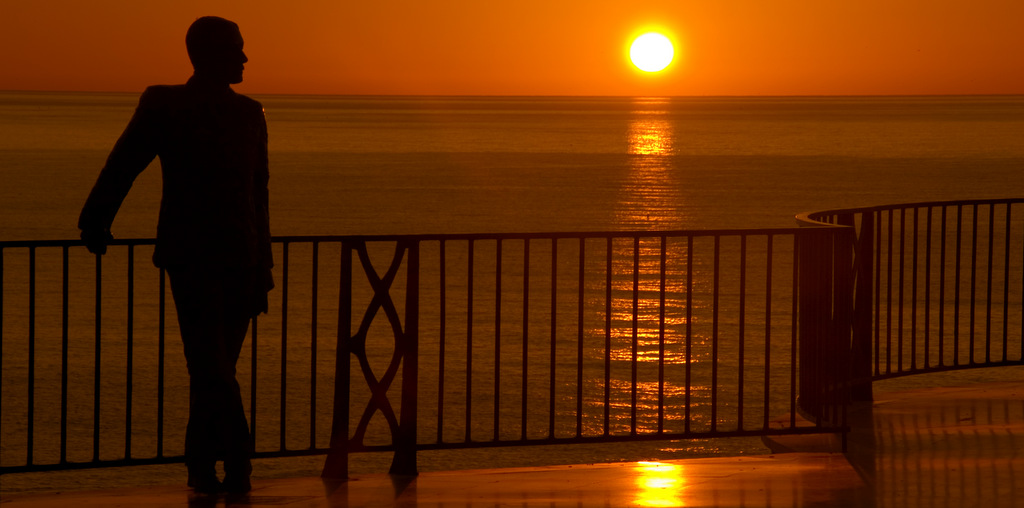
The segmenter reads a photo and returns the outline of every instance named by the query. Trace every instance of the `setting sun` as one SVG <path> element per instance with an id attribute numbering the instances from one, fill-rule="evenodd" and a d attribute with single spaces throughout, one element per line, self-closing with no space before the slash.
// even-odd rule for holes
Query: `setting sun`
<path id="1" fill-rule="evenodd" d="M 674 47 L 670 40 L 662 34 L 654 32 L 650 32 L 639 36 L 632 43 L 630 49 L 630 60 L 639 69 L 646 72 L 657 72 L 663 70 L 672 62 L 674 55 Z"/>

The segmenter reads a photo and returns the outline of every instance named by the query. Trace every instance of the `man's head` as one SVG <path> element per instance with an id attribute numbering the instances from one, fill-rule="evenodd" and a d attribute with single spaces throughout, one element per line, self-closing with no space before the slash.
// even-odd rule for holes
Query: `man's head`
<path id="1" fill-rule="evenodd" d="M 249 61 L 243 51 L 243 40 L 237 24 L 223 18 L 212 16 L 205 16 L 197 19 L 189 28 L 186 35 L 186 47 L 196 75 L 217 82 L 229 84 L 242 82 L 243 63 Z"/>

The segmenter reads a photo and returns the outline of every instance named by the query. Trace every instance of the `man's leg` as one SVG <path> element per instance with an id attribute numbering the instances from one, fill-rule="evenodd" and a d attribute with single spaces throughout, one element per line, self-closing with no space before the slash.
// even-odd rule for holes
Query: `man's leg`
<path id="1" fill-rule="evenodd" d="M 224 358 L 230 361 L 223 366 L 222 372 L 225 373 L 221 415 L 222 419 L 218 426 L 220 438 L 224 444 L 224 488 L 230 492 L 246 492 L 251 489 L 249 478 L 252 470 L 250 461 L 252 450 L 252 444 L 239 386 L 235 374 L 235 368 L 251 319 L 248 310 L 242 311 L 237 305 L 229 304 L 224 320 L 225 344 Z M 236 293 L 231 299 L 233 303 L 240 298 Z"/>
<path id="2" fill-rule="evenodd" d="M 190 412 L 186 435 L 185 452 L 190 484 L 199 491 L 220 489 L 213 468 L 217 460 L 225 460 L 225 467 L 233 476 L 236 490 L 240 489 L 239 474 L 244 468 L 246 486 L 248 482 L 250 438 L 235 372 L 235 367 L 247 330 L 249 317 L 240 313 L 236 304 L 238 281 L 230 273 L 188 270 L 171 270 L 172 293 L 176 304 L 190 379 Z"/>

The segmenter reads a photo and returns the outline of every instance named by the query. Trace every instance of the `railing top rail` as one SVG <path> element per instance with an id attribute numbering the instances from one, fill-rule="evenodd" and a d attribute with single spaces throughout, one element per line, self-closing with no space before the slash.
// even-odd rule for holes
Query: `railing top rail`
<path id="1" fill-rule="evenodd" d="M 14 240 L 0 241 L 0 249 L 6 248 L 49 247 L 68 247 L 85 246 L 85 242 L 81 240 L 56 239 L 58 240 Z M 118 246 L 137 245 L 155 245 L 156 240 L 152 238 L 146 239 L 116 239 L 109 242 L 108 245 Z"/>
<path id="2" fill-rule="evenodd" d="M 890 210 L 939 207 L 974 205 L 1024 203 L 1024 198 L 987 198 L 985 199 L 976 199 L 941 201 L 934 201 L 894 204 L 840 209 L 834 209 L 800 213 L 795 216 L 797 222 L 801 224 L 819 226 L 831 226 L 831 224 L 825 223 L 814 218 L 826 215 L 860 213 Z"/>
<path id="3" fill-rule="evenodd" d="M 808 234 L 809 230 L 819 229 L 823 232 L 831 228 L 829 224 L 821 224 L 821 228 L 794 227 L 674 230 L 633 230 L 611 231 L 515 233 L 469 233 L 370 235 L 289 235 L 272 237 L 272 241 L 276 243 L 321 242 L 346 242 L 411 241 L 490 240 L 558 239 L 654 238 L 665 237 L 762 236 L 797 234 Z M 12 241 L 0 241 L 0 249 L 23 247 L 73 247 L 86 245 L 83 240 L 14 240 Z M 110 246 L 145 245 L 155 245 L 155 239 L 116 239 L 109 242 Z"/>
<path id="4" fill-rule="evenodd" d="M 340 235 L 276 236 L 272 239 L 277 242 L 301 242 L 318 241 L 322 242 L 341 241 L 393 241 L 397 240 L 418 241 L 461 240 L 499 240 L 548 239 L 587 239 L 632 238 L 721 236 L 758 236 L 797 234 L 805 234 L 807 228 L 740 228 L 718 229 L 668 230 L 632 230 L 610 231 L 556 232 L 471 233 L 406 234 L 390 235 Z"/>

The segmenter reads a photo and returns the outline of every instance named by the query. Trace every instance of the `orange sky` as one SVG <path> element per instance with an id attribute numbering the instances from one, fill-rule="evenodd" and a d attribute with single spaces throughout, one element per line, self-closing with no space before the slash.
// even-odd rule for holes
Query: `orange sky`
<path id="1" fill-rule="evenodd" d="M 727 2 L 706 0 L 518 0 L 514 2 L 485 2 L 478 0 L 180 0 L 161 2 L 130 0 L 3 0 L 0 16 L 0 90 L 140 91 L 149 84 L 182 82 L 191 74 L 183 43 L 185 28 L 198 16 L 212 14 L 230 18 L 240 24 L 250 59 L 240 91 L 247 93 L 511 95 L 795 95 L 844 94 L 1024 94 L 1024 0 L 732 0 Z M 671 68 L 656 75 L 633 70 L 626 57 L 629 38 L 645 27 L 662 27 L 680 50 Z"/>

